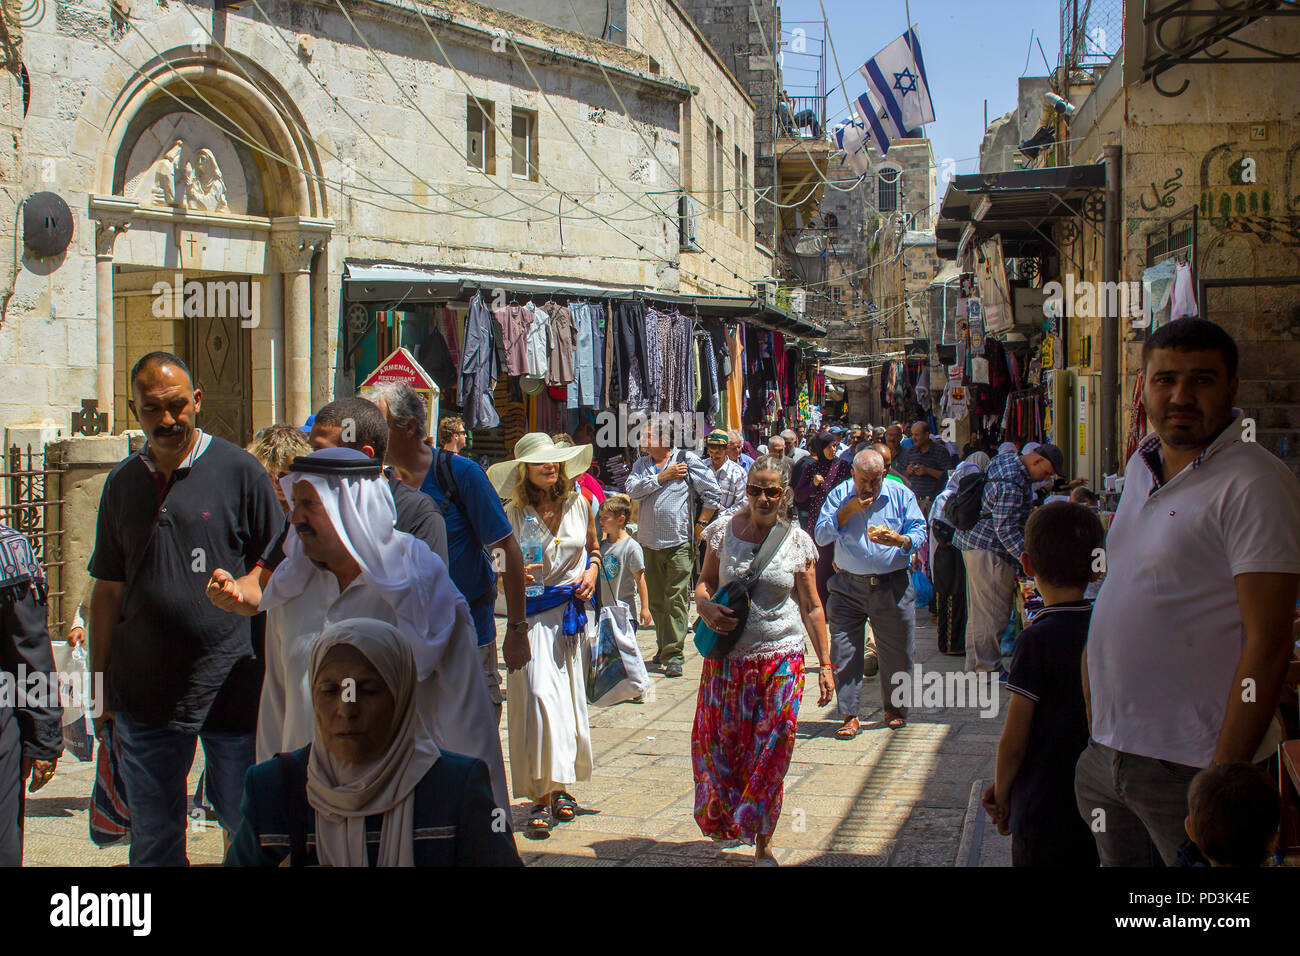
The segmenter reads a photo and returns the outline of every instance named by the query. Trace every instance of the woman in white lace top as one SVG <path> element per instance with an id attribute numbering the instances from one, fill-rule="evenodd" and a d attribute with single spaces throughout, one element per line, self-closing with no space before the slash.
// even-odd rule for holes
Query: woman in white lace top
<path id="1" fill-rule="evenodd" d="M 816 546 L 805 530 L 778 520 L 790 505 L 790 461 L 765 454 L 755 461 L 747 476 L 746 505 L 734 514 L 715 521 L 701 534 L 708 546 L 696 594 L 698 612 L 707 625 L 720 633 L 735 629 L 733 612 L 711 600 L 718 589 L 746 572 L 768 532 L 784 535 L 784 540 L 750 592 L 751 604 L 747 622 L 735 646 L 722 661 L 704 660 L 692 738 L 692 754 L 696 788 L 695 817 L 703 833 L 717 840 L 738 840 L 756 846 L 756 865 L 776 865 L 770 843 L 781 812 L 784 779 L 792 756 L 799 706 L 803 691 L 805 632 L 811 635 L 819 665 L 819 706 L 832 700 L 834 686 L 824 614 L 815 581 Z"/>

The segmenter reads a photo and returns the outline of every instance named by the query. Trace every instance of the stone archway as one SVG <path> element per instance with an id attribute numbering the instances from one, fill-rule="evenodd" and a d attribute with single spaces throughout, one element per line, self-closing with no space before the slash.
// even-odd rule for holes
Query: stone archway
<path id="1" fill-rule="evenodd" d="M 319 158 L 298 105 L 262 67 L 240 53 L 189 44 L 152 57 L 125 83 L 108 111 L 90 213 L 96 223 L 99 406 L 113 413 L 116 431 L 125 427 L 128 365 L 145 351 L 163 347 L 187 356 L 204 385 L 209 429 L 241 442 L 256 428 L 275 421 L 303 422 L 310 413 L 313 377 L 328 374 L 312 367 L 313 325 L 325 326 L 325 302 L 312 300 L 312 268 L 332 233 Z"/>

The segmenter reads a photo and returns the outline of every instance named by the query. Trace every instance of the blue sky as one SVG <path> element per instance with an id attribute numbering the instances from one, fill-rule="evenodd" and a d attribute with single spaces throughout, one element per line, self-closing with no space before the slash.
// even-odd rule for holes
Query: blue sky
<path id="1" fill-rule="evenodd" d="M 1057 64 L 1059 41 L 1059 0 L 910 0 L 910 13 L 920 38 L 937 120 L 926 127 L 938 165 L 947 157 L 956 161 L 956 173 L 976 172 L 979 147 L 983 134 L 984 100 L 987 96 L 990 121 L 1015 107 L 1018 79 L 1021 75 L 1040 76 L 1048 74 L 1036 42 L 1031 45 L 1031 32 L 1040 42 L 1053 69 Z M 858 67 L 905 31 L 904 0 L 824 0 L 830 33 L 851 101 L 866 89 Z M 821 35 L 821 9 L 817 0 L 781 0 L 782 17 L 786 32 L 796 28 L 795 21 L 816 20 L 804 28 L 810 38 Z M 802 83 L 812 83 L 814 76 L 788 68 L 808 66 L 811 61 L 786 55 L 787 83 L 793 96 L 807 91 L 796 88 Z M 829 126 L 846 115 L 844 95 L 835 88 L 828 101 Z M 839 78 L 827 47 L 828 89 L 838 86 Z"/>

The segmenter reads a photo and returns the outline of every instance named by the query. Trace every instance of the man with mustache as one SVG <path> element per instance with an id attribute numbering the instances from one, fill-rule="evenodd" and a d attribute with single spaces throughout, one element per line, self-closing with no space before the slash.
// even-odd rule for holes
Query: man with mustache
<path id="1" fill-rule="evenodd" d="M 211 568 L 251 569 L 280 526 L 282 512 L 266 472 L 253 456 L 231 443 L 203 432 L 194 424 L 203 399 L 184 362 L 171 353 L 155 352 L 143 356 L 131 371 L 132 410 L 148 437 L 146 445 L 109 472 L 102 493 L 90 573 L 93 578 L 89 642 L 92 672 L 104 672 L 108 704 L 94 723 L 97 737 L 115 733 L 121 752 L 121 772 L 131 814 L 130 865 L 184 866 L 188 775 L 198 738 L 204 743 L 206 789 L 222 827 L 231 834 L 239 827 L 244 772 L 252 765 L 260 670 L 253 656 L 249 619 L 212 606 L 203 596 Z"/>
<path id="2" fill-rule="evenodd" d="M 1094 606 L 1084 656 L 1084 699 L 1089 709 L 1091 738 L 1076 766 L 1076 797 L 1080 815 L 1091 825 L 1103 866 L 1173 866 L 1184 841 L 1190 783 L 1200 770 L 1215 764 L 1258 763 L 1275 753 L 1282 736 L 1273 718 L 1292 650 L 1297 586 L 1300 581 L 1300 485 L 1288 467 L 1258 442 L 1241 409 L 1234 406 L 1239 384 L 1237 345 L 1223 328 L 1201 318 L 1179 318 L 1157 329 L 1143 345 L 1143 401 L 1154 431 L 1143 439 L 1125 469 L 1125 485 L 1106 543 L 1106 576 Z"/>

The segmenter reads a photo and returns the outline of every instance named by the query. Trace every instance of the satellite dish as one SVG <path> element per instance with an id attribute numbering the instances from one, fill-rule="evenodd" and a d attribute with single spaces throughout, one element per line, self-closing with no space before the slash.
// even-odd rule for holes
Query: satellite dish
<path id="1" fill-rule="evenodd" d="M 51 192 L 38 192 L 24 202 L 23 240 L 28 249 L 39 258 L 50 258 L 58 256 L 65 252 L 72 239 L 74 222 L 70 208 L 60 196 Z"/>

